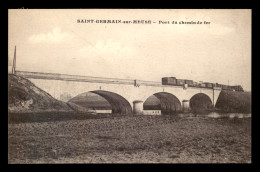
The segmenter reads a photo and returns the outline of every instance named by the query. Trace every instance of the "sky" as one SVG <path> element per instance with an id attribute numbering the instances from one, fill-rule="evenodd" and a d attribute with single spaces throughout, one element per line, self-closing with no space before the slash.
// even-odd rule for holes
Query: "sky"
<path id="1" fill-rule="evenodd" d="M 160 82 L 162 77 L 169 77 L 173 76 L 180 79 L 184 79 L 233 85 L 242 85 L 246 91 L 251 91 L 251 10 L 240 10 L 236 9 L 230 10 L 180 10 L 168 9 L 158 10 L 152 9 L 119 10 L 99 9 L 56 10 L 50 9 L 46 10 L 32 9 L 13 9 L 8 11 L 8 65 L 11 65 L 14 54 L 14 48 L 16 44 L 16 69 L 23 71 L 54 73 L 128 79 L 136 79 Z M 78 23 L 77 19 L 96 20 L 119 20 L 123 21 L 144 20 L 151 20 L 153 24 L 93 23 Z M 201 21 L 203 24 L 178 24 L 181 22 L 196 22 Z M 159 24 L 159 21 L 169 21 L 170 24 Z M 204 20 L 211 23 L 204 24 Z M 171 24 L 174 20 L 177 24 Z"/>

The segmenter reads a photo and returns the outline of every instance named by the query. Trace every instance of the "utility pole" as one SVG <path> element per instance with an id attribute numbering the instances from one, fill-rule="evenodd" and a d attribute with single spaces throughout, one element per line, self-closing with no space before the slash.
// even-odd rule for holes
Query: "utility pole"
<path id="1" fill-rule="evenodd" d="M 16 45 L 15 47 L 14 54 L 13 65 L 12 70 L 12 74 L 15 74 L 16 64 Z"/>

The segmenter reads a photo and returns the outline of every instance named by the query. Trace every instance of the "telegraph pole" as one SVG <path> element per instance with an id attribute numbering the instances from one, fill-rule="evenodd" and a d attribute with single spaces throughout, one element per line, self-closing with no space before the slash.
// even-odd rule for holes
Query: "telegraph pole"
<path id="1" fill-rule="evenodd" d="M 12 74 L 15 74 L 16 64 L 16 47 L 15 45 L 14 56 L 13 61 Z"/>

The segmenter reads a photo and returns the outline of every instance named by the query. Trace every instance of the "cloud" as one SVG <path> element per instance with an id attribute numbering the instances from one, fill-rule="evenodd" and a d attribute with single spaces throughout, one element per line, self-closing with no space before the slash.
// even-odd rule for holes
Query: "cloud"
<path id="1" fill-rule="evenodd" d="M 100 56 L 106 55 L 104 56 L 107 57 L 111 56 L 116 57 L 120 57 L 124 56 L 124 57 L 132 53 L 133 49 L 129 46 L 121 44 L 121 42 L 117 42 L 110 39 L 111 40 L 103 41 L 105 40 L 100 40 L 94 45 L 86 46 L 79 49 L 79 54 L 84 55 L 84 56 L 89 54 L 93 55 L 94 54 Z"/>
<path id="2" fill-rule="evenodd" d="M 33 34 L 30 38 L 29 36 L 29 41 L 33 43 L 41 43 L 45 42 L 50 43 L 58 43 L 65 39 L 71 39 L 73 36 L 71 34 L 64 32 L 62 32 L 60 28 L 52 28 L 54 29 L 50 32 L 46 33 L 42 33 L 34 35 Z"/>

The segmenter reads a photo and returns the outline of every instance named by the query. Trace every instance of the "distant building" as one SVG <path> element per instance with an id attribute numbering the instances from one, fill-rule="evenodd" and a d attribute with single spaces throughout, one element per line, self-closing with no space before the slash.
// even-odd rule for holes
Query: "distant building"
<path id="1" fill-rule="evenodd" d="M 161 110 L 143 110 L 143 114 L 146 115 L 161 115 Z"/>

